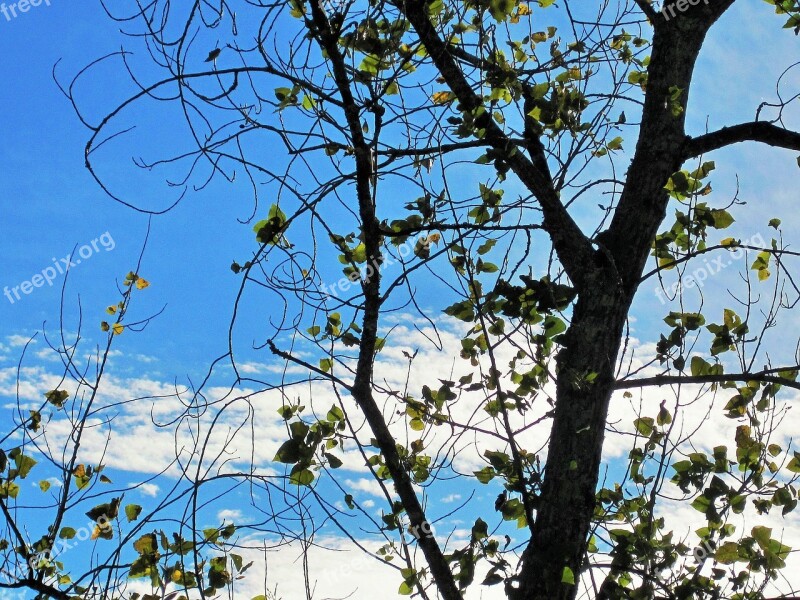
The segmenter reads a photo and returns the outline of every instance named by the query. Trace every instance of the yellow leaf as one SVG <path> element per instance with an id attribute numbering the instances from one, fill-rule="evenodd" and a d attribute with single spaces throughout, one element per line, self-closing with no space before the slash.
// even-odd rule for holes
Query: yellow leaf
<path id="1" fill-rule="evenodd" d="M 113 326 L 113 332 L 116 336 L 117 335 L 121 334 L 124 330 L 124 326 L 123 325 L 119 323 L 115 323 Z"/>
<path id="2" fill-rule="evenodd" d="M 106 321 L 102 321 L 101 324 L 101 330 L 105 332 L 109 331 L 110 326 L 109 325 Z"/>
<path id="3" fill-rule="evenodd" d="M 150 283 L 146 280 L 143 278 L 138 278 L 136 281 L 136 285 L 137 289 L 142 290 L 148 287 L 149 287 Z"/>
<path id="4" fill-rule="evenodd" d="M 117 309 L 117 307 L 112 305 L 112 306 L 107 307 L 106 312 L 111 315 L 115 314 Z"/>
<path id="5" fill-rule="evenodd" d="M 721 239 L 720 245 L 723 246 L 736 246 L 738 245 L 738 241 L 734 238 L 733 237 L 729 237 L 722 240 Z"/>
<path id="6" fill-rule="evenodd" d="M 518 6 L 517 10 L 517 14 L 520 16 L 525 16 L 531 14 L 531 11 L 528 5 L 524 3 L 520 3 Z"/>
<path id="7" fill-rule="evenodd" d="M 427 242 L 429 243 L 438 244 L 441 238 L 441 235 L 437 233 L 433 233 L 427 237 Z"/>
<path id="8" fill-rule="evenodd" d="M 663 257 L 659 259 L 659 267 L 668 270 L 675 268 L 675 262 L 673 258 L 669 257 Z"/>
<path id="9" fill-rule="evenodd" d="M 767 269 L 762 269 L 758 270 L 758 277 L 760 281 L 764 281 L 770 277 L 770 271 Z"/>
<path id="10" fill-rule="evenodd" d="M 77 477 L 84 477 L 86 474 L 85 464 L 80 464 L 78 465 L 77 465 L 73 472 L 73 476 L 74 475 Z"/>
<path id="11" fill-rule="evenodd" d="M 446 91 L 440 91 L 434 93 L 431 97 L 433 102 L 436 104 L 444 104 L 450 102 L 454 97 L 452 92 Z"/>

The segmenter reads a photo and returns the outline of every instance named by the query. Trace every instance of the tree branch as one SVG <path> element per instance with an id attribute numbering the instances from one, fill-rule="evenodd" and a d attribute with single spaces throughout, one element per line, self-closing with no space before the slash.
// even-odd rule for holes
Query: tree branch
<path id="1" fill-rule="evenodd" d="M 374 361 L 377 344 L 379 319 L 381 312 L 380 269 L 375 269 L 362 282 L 364 302 L 361 340 L 354 380 L 350 391 L 353 398 L 362 411 L 380 449 L 410 523 L 409 529 L 425 557 L 432 577 L 442 600 L 461 600 L 462 596 L 458 588 L 446 557 L 430 529 L 425 512 L 413 486 L 408 470 L 400 456 L 396 441 L 373 394 Z M 363 134 L 358 106 L 352 92 L 345 59 L 340 52 L 338 33 L 334 32 L 321 4 L 313 0 L 309 3 L 314 21 L 307 21 L 307 26 L 327 55 L 335 83 L 341 97 L 347 125 L 352 141 L 356 166 L 356 192 L 366 254 L 372 260 L 381 254 L 382 235 L 371 187 L 373 171 L 371 150 Z"/>
<path id="2" fill-rule="evenodd" d="M 787 387 L 800 390 L 800 383 L 775 373 L 800 369 L 800 365 L 783 368 L 766 370 L 754 373 L 743 373 L 712 375 L 689 376 L 679 375 L 657 375 L 652 377 L 617 381 L 614 385 L 614 389 L 627 389 L 651 386 L 658 386 L 676 384 L 693 384 L 739 382 L 745 383 L 755 381 L 778 384 Z"/>
<path id="3" fill-rule="evenodd" d="M 560 260 L 571 280 L 580 288 L 586 283 L 588 270 L 593 263 L 594 252 L 590 242 L 563 205 L 550 180 L 548 173 L 542 172 L 540 157 L 534 155 L 532 163 L 491 119 L 490 112 L 486 111 L 476 119 L 485 130 L 484 139 L 496 149 L 504 151 L 509 165 L 520 180 L 534 195 L 542 207 L 544 228 L 550 236 Z M 410 0 L 396 4 L 412 25 L 436 67 L 461 104 L 464 111 L 475 113 L 477 109 L 483 107 L 482 99 L 474 90 L 450 52 L 449 48 L 436 31 L 427 13 L 427 5 L 420 0 Z"/>
<path id="4" fill-rule="evenodd" d="M 768 122 L 750 122 L 723 128 L 717 131 L 692 138 L 687 138 L 684 147 L 684 158 L 688 159 L 744 141 L 754 141 L 777 147 L 793 150 L 800 150 L 800 133 L 785 129 Z"/>
<path id="5" fill-rule="evenodd" d="M 289 362 L 292 362 L 312 372 L 316 373 L 322 377 L 336 383 L 348 391 L 352 391 L 352 386 L 334 375 L 319 368 L 290 354 L 279 349 L 275 346 L 274 341 L 270 339 L 267 342 L 268 347 L 273 354 Z"/>
<path id="6" fill-rule="evenodd" d="M 28 589 L 37 592 L 42 596 L 56 600 L 69 600 L 72 596 L 58 589 L 31 578 L 26 578 L 11 584 L 0 584 L 0 589 Z"/>
<path id="7" fill-rule="evenodd" d="M 658 13 L 652 6 L 650 3 L 650 0 L 635 0 L 635 2 L 649 20 L 650 20 L 651 24 L 655 24 L 658 17 Z"/>

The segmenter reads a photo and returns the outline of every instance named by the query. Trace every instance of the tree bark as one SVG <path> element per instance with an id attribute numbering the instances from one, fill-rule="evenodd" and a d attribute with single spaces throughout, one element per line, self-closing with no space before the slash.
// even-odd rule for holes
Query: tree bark
<path id="1" fill-rule="evenodd" d="M 566 600 L 575 597 L 576 586 L 563 582 L 566 567 L 570 569 L 575 579 L 579 576 L 595 506 L 595 493 L 600 467 L 608 406 L 614 386 L 615 366 L 630 299 L 622 294 L 616 281 L 607 277 L 597 279 L 597 292 L 583 295 L 576 304 L 572 324 L 567 334 L 564 347 L 557 357 L 557 399 L 544 479 L 532 541 L 524 557 L 517 600 L 541 599 Z"/>
<path id="2" fill-rule="evenodd" d="M 669 197 L 664 188 L 670 176 L 681 167 L 685 154 L 685 109 L 695 63 L 709 27 L 725 9 L 721 6 L 705 19 L 681 19 L 656 24 L 639 140 L 612 223 L 595 241 L 598 248 L 587 280 L 578 285 L 578 297 L 563 349 L 557 357 L 557 397 L 545 471 L 532 539 L 523 556 L 515 600 L 575 600 L 579 586 L 564 582 L 567 568 L 577 582 L 583 567 L 587 538 L 592 522 L 609 403 L 615 384 L 615 368 L 627 315 L 658 229 L 665 218 Z M 679 88 L 680 110 L 670 101 Z M 732 0 L 720 3 L 729 6 Z"/>

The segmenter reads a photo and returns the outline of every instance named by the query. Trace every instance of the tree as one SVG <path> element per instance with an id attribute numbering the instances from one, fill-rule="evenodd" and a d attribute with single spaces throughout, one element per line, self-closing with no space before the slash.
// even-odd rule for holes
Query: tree
<path id="1" fill-rule="evenodd" d="M 293 368 L 287 371 L 282 412 L 290 436 L 274 458 L 287 466 L 285 489 L 315 488 L 355 450 L 387 492 L 381 534 L 392 541 L 384 552 L 403 562 L 401 592 L 454 600 L 473 584 L 500 585 L 511 600 L 595 598 L 762 598 L 790 552 L 764 525 L 737 532 L 730 521 L 734 514 L 796 508 L 798 456 L 770 439 L 781 413 L 778 390 L 798 388 L 796 358 L 788 354 L 776 363 L 764 344 L 779 312 L 792 307 L 797 290 L 785 263 L 792 256 L 779 237 L 761 246 L 716 236 L 733 223 L 737 201 L 711 203 L 710 175 L 716 166 L 704 156 L 742 141 L 800 151 L 800 134 L 783 127 L 782 115 L 790 100 L 760 106 L 753 121 L 688 136 L 685 122 L 696 63 L 707 35 L 735 0 L 669 1 L 659 8 L 647 0 L 586 2 L 479 0 L 303 2 L 194 2 L 184 7 L 155 0 L 124 15 L 107 11 L 145 45 L 163 76 L 139 75 L 127 54 L 119 53 L 138 89 L 91 126 L 86 165 L 113 198 L 148 213 L 167 209 L 139 207 L 106 184 L 97 167 L 99 152 L 118 137 L 128 109 L 150 101 L 178 107 L 194 149 L 139 165 L 168 169 L 168 179 L 201 188 L 214 178 L 245 178 L 258 203 L 261 183 L 276 197 L 264 219 L 254 223 L 258 251 L 230 267 L 242 280 L 236 315 L 248 312 L 246 289 L 260 292 L 259 305 L 270 307 L 270 331 L 257 334 L 258 345 Z M 644 377 L 626 361 L 630 310 L 642 283 L 686 274 L 704 257 L 748 252 L 745 291 L 720 315 L 703 312 L 702 292 L 672 287 L 666 324 Z M 404 340 L 391 338 L 392 314 L 413 309 L 434 330 L 442 324 L 424 309 L 445 297 L 444 313 L 463 322 L 459 363 L 452 374 L 396 387 L 375 372 L 377 356 Z M 434 484 L 449 474 L 504 486 L 494 506 L 483 506 L 466 545 L 454 549 L 432 534 L 428 513 L 416 486 Z M 600 481 L 610 402 L 616 391 L 672 386 L 675 399 L 633 414 L 627 471 L 617 482 Z M 690 404 L 695 398 L 724 393 L 726 404 L 713 410 L 713 419 L 736 421 L 735 439 L 706 453 L 676 425 Z M 696 564 L 687 561 L 697 550 L 665 527 L 658 503 L 675 492 L 705 516 L 707 526 L 698 533 L 706 556 Z M 313 389 L 326 389 L 338 399 L 331 409 L 289 398 L 298 366 Z M 454 464 L 467 439 L 487 463 L 465 475 Z M 800 23 L 799 3 L 768 1 L 791 29 Z M 254 325 L 233 319 L 229 357 L 236 369 L 236 333 Z M 500 545 L 510 523 L 525 531 L 521 543 Z M 548 431 L 546 451 L 529 446 L 531 431 Z M 237 370 L 237 385 L 264 384 Z M 483 581 L 474 580 L 478 563 L 489 569 Z M 675 224 L 664 223 L 671 205 L 676 211 Z M 64 91 L 77 107 L 82 105 L 69 86 Z M 337 263 L 344 277 L 330 284 Z M 410 369 L 416 352 L 404 350 Z M 623 176 L 617 163 L 631 158 Z"/>

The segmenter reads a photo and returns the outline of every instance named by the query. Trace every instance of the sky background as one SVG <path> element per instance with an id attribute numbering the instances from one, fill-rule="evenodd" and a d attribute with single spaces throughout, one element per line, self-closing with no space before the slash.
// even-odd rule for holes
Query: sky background
<path id="1" fill-rule="evenodd" d="M 98 239 L 98 247 L 71 270 L 64 294 L 65 330 L 76 332 L 80 306 L 88 348 L 102 340 L 97 327 L 107 305 L 117 302 L 116 282 L 136 265 L 148 227 L 151 234 L 140 272 L 153 285 L 137 297 L 136 315 L 164 312 L 139 334 L 119 336 L 106 393 L 110 401 L 141 395 L 168 394 L 175 385 L 203 379 L 211 360 L 226 351 L 230 315 L 240 282 L 230 271 L 231 260 L 243 262 L 255 250 L 251 224 L 240 223 L 252 215 L 252 197 L 246 187 L 215 181 L 202 191 L 189 193 L 175 210 L 151 219 L 109 199 L 85 170 L 83 149 L 89 134 L 54 81 L 53 73 L 65 85 L 82 66 L 129 43 L 95 1 L 53 0 L 7 21 L 0 13 L 0 154 L 4 175 L 0 180 L 0 288 L 12 290 L 76 250 Z M 740 0 L 713 30 L 699 62 L 689 109 L 689 132 L 697 133 L 752 119 L 758 103 L 776 98 L 776 80 L 798 55 L 798 41 L 762 1 Z M 736 192 L 746 205 L 736 209 L 737 222 L 721 236 L 768 240 L 777 233 L 766 225 L 771 217 L 781 217 L 784 241 L 797 244 L 797 162 L 794 153 L 750 144 L 715 153 L 714 201 L 724 205 Z M 150 406 L 122 411 L 113 432 L 115 444 L 106 460 L 118 484 L 143 483 L 136 492 L 140 503 L 154 502 L 170 484 L 169 478 L 148 482 L 172 456 L 174 442 L 170 433 L 149 426 Z M 170 205 L 177 196 L 153 177 L 146 177 L 132 164 L 135 157 L 158 158 L 163 145 L 179 145 L 182 133 L 168 111 L 152 112 L 132 113 L 142 125 L 132 134 L 135 143 L 114 146 L 102 163 L 103 175 L 132 202 L 155 209 Z M 58 332 L 63 276 L 51 286 L 36 288 L 18 300 L 0 296 L 0 396 L 9 406 L 14 394 L 15 367 L 25 342 L 45 325 L 50 333 Z M 377 588 L 390 597 L 400 580 L 354 554 L 314 549 L 313 560 L 322 594 L 355 590 L 354 600 L 373 598 Z M 444 305 L 435 293 L 420 296 L 442 332 L 444 352 L 425 349 L 411 379 L 418 383 L 465 367 L 453 364 L 448 351 L 459 346 L 461 328 L 440 316 Z M 98 70 L 74 90 L 91 121 L 132 90 L 116 62 Z M 637 361 L 652 354 L 667 309 L 654 292 L 656 281 L 643 284 L 634 308 L 632 347 L 641 351 Z M 57 380 L 58 367 L 40 335 L 27 352 L 23 399 L 35 400 Z M 426 346 L 426 338 L 398 314 L 396 335 L 403 343 L 384 352 L 377 372 L 400 385 L 406 375 L 402 349 Z M 262 428 L 257 446 L 257 464 L 269 473 L 271 456 L 286 435 L 274 415 L 279 400 L 265 393 L 257 410 Z M 297 550 L 270 554 L 271 580 L 285 600 L 299 599 Z M 379 511 L 380 494 L 354 457 L 340 478 L 369 512 Z M 742 289 L 735 273 L 746 265 L 744 259 L 704 283 L 705 307 L 719 314 L 727 288 Z M 249 493 L 239 490 L 209 507 L 207 519 L 256 519 Z M 790 358 L 799 328 L 797 317 L 788 312 L 767 339 L 772 354 Z M 435 514 L 444 515 L 474 490 L 445 483 L 428 497 Z M 735 423 L 706 423 L 707 435 L 696 443 L 708 446 L 730 434 Z M 470 508 L 463 517 L 442 520 L 441 528 L 462 538 L 468 535 Z M 248 363 L 259 378 L 278 380 L 275 365 L 263 357 Z M 612 473 L 626 451 L 625 440 L 612 438 L 606 450 Z M 349 546 L 333 529 L 324 529 L 321 539 L 328 548 L 344 550 Z M 678 505 L 667 507 L 684 526 L 697 517 Z M 792 96 L 800 80 L 792 71 L 780 92 Z M 618 400 L 611 415 L 629 421 L 629 407 Z M 475 500 L 492 501 L 496 488 L 477 489 Z M 101 435 L 87 444 L 86 454 L 100 456 Z M 796 517 L 790 517 L 786 531 L 797 539 Z M 783 434 L 788 442 L 795 423 L 790 414 Z M 254 332 L 246 344 L 259 340 L 258 315 L 254 315 Z M 177 407 L 163 403 L 157 407 L 166 418 Z M 464 468 L 481 465 L 477 458 L 464 455 Z M 471 598 L 496 598 L 491 591 L 477 590 Z M 240 594 L 257 593 L 259 576 Z M 785 125 L 800 127 L 796 109 Z M 230 372 L 216 371 L 222 385 Z M 703 420 L 701 411 L 686 418 Z M 660 395 L 644 399 L 657 404 Z"/>

